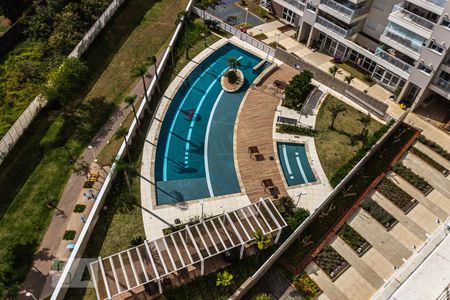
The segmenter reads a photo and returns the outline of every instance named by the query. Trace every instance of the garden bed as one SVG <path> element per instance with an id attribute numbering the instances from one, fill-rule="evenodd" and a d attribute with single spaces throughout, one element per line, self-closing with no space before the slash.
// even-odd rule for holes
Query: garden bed
<path id="1" fill-rule="evenodd" d="M 365 253 L 371 248 L 371 244 L 364 239 L 360 234 L 349 225 L 345 222 L 338 232 L 338 236 L 342 239 L 356 252 L 358 256 L 361 256 Z"/>
<path id="2" fill-rule="evenodd" d="M 317 264 L 333 281 L 337 279 L 350 265 L 342 256 L 329 245 L 327 245 L 315 258 L 314 260 Z"/>
<path id="3" fill-rule="evenodd" d="M 424 179 L 420 176 L 416 174 L 408 168 L 401 163 L 397 163 L 397 164 L 393 166 L 392 170 L 419 190 L 422 194 L 426 195 L 430 193 L 434 188 Z"/>
<path id="4" fill-rule="evenodd" d="M 302 295 L 305 299 L 305 300 L 309 300 L 316 299 L 323 292 L 320 288 L 311 278 L 306 272 L 302 272 L 300 275 L 296 276 L 289 281 L 294 285 L 294 286 Z"/>
<path id="5" fill-rule="evenodd" d="M 438 144 L 428 139 L 423 135 L 420 135 L 418 139 L 421 143 L 427 146 L 440 155 L 446 159 L 450 161 L 450 153 L 448 152 L 444 149 Z"/>
<path id="6" fill-rule="evenodd" d="M 376 189 L 381 193 L 381 194 L 387 198 L 403 211 L 406 215 L 417 203 L 417 200 L 416 200 L 390 180 L 384 177 Z"/>
<path id="7" fill-rule="evenodd" d="M 315 136 L 319 133 L 316 130 L 304 127 L 297 126 L 285 124 L 278 124 L 276 130 L 277 132 L 282 133 L 297 135 L 310 136 Z"/>
<path id="8" fill-rule="evenodd" d="M 416 148 L 412 148 L 411 151 L 414 154 L 420 158 L 432 167 L 441 173 L 445 176 L 448 176 L 449 172 L 449 170 L 433 159 L 426 154 Z"/>
<path id="9" fill-rule="evenodd" d="M 397 224 L 398 220 L 394 217 L 388 212 L 379 205 L 379 204 L 369 197 L 367 197 L 361 202 L 360 207 L 362 208 L 368 213 L 377 221 L 389 231 L 391 229 Z"/>

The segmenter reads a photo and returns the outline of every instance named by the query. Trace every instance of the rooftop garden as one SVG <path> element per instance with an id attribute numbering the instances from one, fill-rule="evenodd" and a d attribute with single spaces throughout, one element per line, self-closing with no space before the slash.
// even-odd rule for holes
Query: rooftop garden
<path id="1" fill-rule="evenodd" d="M 433 190 L 433 186 L 432 186 L 424 179 L 420 176 L 415 173 L 410 169 L 405 166 L 401 163 L 398 163 L 393 166 L 392 170 L 415 187 L 420 190 L 422 194 L 426 195 Z"/>
<path id="2" fill-rule="evenodd" d="M 398 221 L 389 213 L 370 197 L 366 197 L 361 203 L 360 206 L 367 212 L 376 220 L 383 226 L 388 230 L 390 230 Z"/>
<path id="3" fill-rule="evenodd" d="M 413 147 L 411 150 L 411 152 L 420 158 L 432 167 L 441 173 L 445 176 L 446 176 L 449 174 L 449 170 L 446 168 L 441 164 L 436 161 L 423 152 Z"/>
<path id="4" fill-rule="evenodd" d="M 328 244 L 315 258 L 314 260 L 317 264 L 330 278 L 334 280 L 342 274 L 349 265 L 349 263 L 336 251 Z"/>
<path id="5" fill-rule="evenodd" d="M 386 178 L 383 178 L 379 185 L 375 189 L 392 202 L 406 214 L 416 205 L 417 201 L 411 196 L 403 190 L 390 180 Z"/>
<path id="6" fill-rule="evenodd" d="M 315 143 L 320 161 L 328 178 L 333 186 L 337 185 L 350 170 L 364 155 L 377 140 L 386 132 L 388 128 L 349 105 L 348 105 L 331 95 L 328 95 L 321 107 L 317 116 L 315 127 L 318 133 L 315 139 Z"/>
<path id="7" fill-rule="evenodd" d="M 371 246 L 360 234 L 349 225 L 345 222 L 338 232 L 338 236 L 344 240 L 359 256 L 362 256 Z"/>
<path id="8" fill-rule="evenodd" d="M 418 139 L 421 143 L 427 146 L 434 151 L 446 159 L 450 161 L 450 153 L 443 148 L 438 144 L 431 140 L 427 139 L 424 135 L 420 135 Z"/>

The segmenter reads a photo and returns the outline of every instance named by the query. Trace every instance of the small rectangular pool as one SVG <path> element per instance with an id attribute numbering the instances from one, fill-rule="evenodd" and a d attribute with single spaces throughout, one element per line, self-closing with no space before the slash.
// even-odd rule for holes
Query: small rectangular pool
<path id="1" fill-rule="evenodd" d="M 305 145 L 303 144 L 290 143 L 286 143 L 278 142 L 277 145 L 279 160 L 288 186 L 293 186 L 316 181 L 306 154 Z"/>

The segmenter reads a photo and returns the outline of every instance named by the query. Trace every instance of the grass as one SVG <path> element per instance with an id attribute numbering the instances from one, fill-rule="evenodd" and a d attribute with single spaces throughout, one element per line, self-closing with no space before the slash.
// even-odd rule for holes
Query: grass
<path id="1" fill-rule="evenodd" d="M 328 95 L 321 107 L 317 116 L 315 128 L 319 133 L 315 138 L 315 143 L 320 161 L 327 177 L 331 178 L 339 168 L 352 158 L 355 153 L 362 147 L 362 142 L 357 141 L 353 146 L 349 135 L 359 135 L 363 127 L 362 123 L 357 120 L 365 114 L 350 106 L 344 103 L 332 95 Z M 337 116 L 334 127 L 338 130 L 333 130 L 329 128 L 332 116 L 328 108 L 336 104 L 341 104 L 345 106 L 347 111 Z M 373 119 L 367 128 L 371 135 L 381 127 L 380 123 Z"/>
<path id="2" fill-rule="evenodd" d="M 248 0 L 244 0 L 245 4 L 244 4 L 240 1 L 236 2 L 239 6 L 243 7 L 247 7 L 249 11 L 250 12 L 255 15 L 262 19 L 267 18 L 266 22 L 270 22 L 276 19 L 275 17 L 271 15 L 268 11 L 259 6 L 260 1 Z"/>
<path id="3" fill-rule="evenodd" d="M 356 65 L 353 63 L 348 61 L 341 63 L 337 64 L 340 68 L 348 72 L 354 76 L 370 86 L 372 86 L 376 83 L 370 78 L 370 76 L 367 72 Z"/>

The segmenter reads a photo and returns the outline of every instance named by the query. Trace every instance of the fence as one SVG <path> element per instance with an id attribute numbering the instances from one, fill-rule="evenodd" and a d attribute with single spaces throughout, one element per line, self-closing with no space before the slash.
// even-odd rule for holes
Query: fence
<path id="1" fill-rule="evenodd" d="M 323 202 L 285 241 L 253 275 L 246 280 L 230 298 L 231 299 L 241 299 L 265 274 L 293 243 L 299 238 L 301 234 L 322 212 L 325 207 L 332 202 L 333 198 L 341 192 L 341 191 L 352 178 L 352 177 L 357 175 L 357 173 L 372 156 L 375 151 L 386 141 L 403 121 L 409 112 L 407 110 L 388 131 L 366 154 L 341 182 L 336 187 L 327 197 Z"/>
<path id="2" fill-rule="evenodd" d="M 0 141 L 0 165 L 4 159 L 12 149 L 21 136 L 31 123 L 35 117 L 46 104 L 46 100 L 40 95 L 36 97 L 19 117 L 8 131 L 2 138 Z M 71 57 L 80 58 L 100 32 L 105 26 L 125 0 L 113 0 L 108 7 L 99 18 L 69 55 Z M 22 25 L 18 22 L 0 38 L 2 43 L 7 33 L 9 37 L 9 33 L 13 28 L 14 30 L 13 34 L 19 35 L 22 30 Z M 3 46 L 1 46 L 0 49 L 1 50 Z"/>
<path id="3" fill-rule="evenodd" d="M 82 254 L 98 219 L 101 210 L 108 192 L 116 175 L 116 163 L 113 164 L 98 194 L 93 207 L 88 217 L 72 252 L 62 272 L 51 298 L 51 300 L 63 299 L 65 295 L 72 276 L 76 271 L 79 263 L 78 259 Z M 162 74 L 175 45 L 176 41 L 182 30 L 184 19 L 177 26 L 157 68 L 158 74 Z M 115 158 L 120 158 L 124 157 L 130 145 L 132 145 L 132 140 L 136 133 L 137 122 L 134 118 L 127 135 L 118 152 Z M 156 76 L 154 76 L 151 81 L 146 93 L 150 100 L 156 90 L 157 82 Z M 138 119 L 142 119 L 145 115 L 147 103 L 144 99 L 141 104 L 136 114 Z M 194 0 L 190 0 L 185 10 L 187 13 L 191 8 Z M 152 115 L 152 123 L 154 119 Z"/>
<path id="4" fill-rule="evenodd" d="M 217 22 L 220 28 L 226 31 L 235 36 L 241 40 L 247 43 L 264 52 L 269 56 L 275 57 L 275 49 L 245 33 L 224 22 L 220 19 L 196 7 L 193 7 L 192 10 L 193 13 L 206 20 L 211 20 Z"/>

